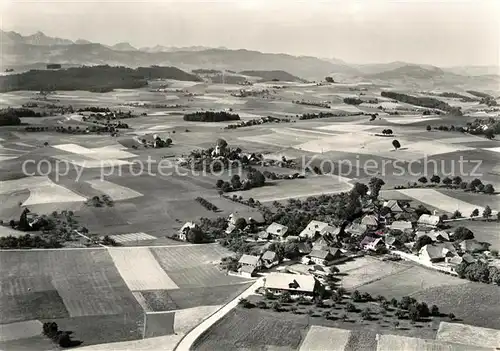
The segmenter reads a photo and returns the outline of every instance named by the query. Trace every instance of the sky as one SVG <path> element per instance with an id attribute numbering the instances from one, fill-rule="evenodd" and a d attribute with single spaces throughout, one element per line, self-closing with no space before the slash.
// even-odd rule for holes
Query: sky
<path id="1" fill-rule="evenodd" d="M 199 45 L 213 47 L 241 48 L 266 52 L 284 53 L 341 59 L 351 63 L 368 63 L 401 61 L 442 66 L 481 65 L 500 65 L 500 0 L 449 1 L 445 0 L 418 1 L 414 0 L 398 1 L 378 0 L 308 1 L 284 0 L 214 0 L 116 1 L 110 0 L 90 1 L 0 0 L 0 25 L 3 30 L 13 30 L 25 35 L 40 31 L 48 35 L 75 40 L 81 38 L 110 45 L 119 42 L 128 42 L 137 47 L 160 45 L 171 46 L 186 46 Z"/>

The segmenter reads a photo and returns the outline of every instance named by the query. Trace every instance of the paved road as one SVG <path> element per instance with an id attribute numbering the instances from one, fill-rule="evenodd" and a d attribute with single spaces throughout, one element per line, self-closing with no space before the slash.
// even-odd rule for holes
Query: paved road
<path id="1" fill-rule="evenodd" d="M 235 307 L 239 304 L 240 299 L 245 298 L 255 293 L 255 290 L 259 287 L 263 286 L 263 280 L 264 279 L 260 278 L 253 284 L 247 289 L 238 296 L 209 317 L 185 335 L 175 349 L 177 351 L 189 351 L 194 343 L 203 333 Z"/>

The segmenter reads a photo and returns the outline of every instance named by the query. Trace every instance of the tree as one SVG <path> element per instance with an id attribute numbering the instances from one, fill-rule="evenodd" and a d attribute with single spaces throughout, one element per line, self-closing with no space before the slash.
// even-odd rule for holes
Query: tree
<path id="1" fill-rule="evenodd" d="M 406 312 L 404 310 L 400 309 L 398 309 L 395 314 L 395 316 L 399 319 L 404 319 L 406 316 Z"/>
<path id="2" fill-rule="evenodd" d="M 426 177 L 424 176 L 423 176 L 419 178 L 418 181 L 419 182 L 423 184 L 426 184 L 428 181 Z"/>
<path id="3" fill-rule="evenodd" d="M 487 194 L 494 194 L 495 192 L 495 190 L 492 184 L 486 184 L 483 190 L 484 193 Z"/>
<path id="4" fill-rule="evenodd" d="M 326 78 L 325 76 L 325 81 L 329 83 L 335 83 L 333 78 L 328 76 Z"/>
<path id="5" fill-rule="evenodd" d="M 484 133 L 485 137 L 491 140 L 492 139 L 496 136 L 495 135 L 493 129 L 489 128 L 484 131 Z"/>
<path id="6" fill-rule="evenodd" d="M 426 245 L 429 245 L 433 243 L 433 241 L 429 236 L 425 235 L 419 237 L 416 241 L 413 248 L 415 252 L 416 251 L 420 251 L 420 249 Z"/>
<path id="7" fill-rule="evenodd" d="M 400 148 L 401 146 L 400 142 L 399 141 L 395 139 L 396 140 L 393 140 L 392 144 L 395 149 L 396 150 Z"/>
<path id="8" fill-rule="evenodd" d="M 460 188 L 460 189 L 464 190 L 467 189 L 468 185 L 468 183 L 466 182 L 461 182 L 459 186 Z"/>
<path id="9" fill-rule="evenodd" d="M 385 183 L 382 179 L 374 177 L 372 179 L 371 177 L 369 184 L 371 196 L 373 199 L 377 199 L 379 194 L 380 190 Z"/>
<path id="10" fill-rule="evenodd" d="M 482 185 L 482 181 L 480 179 L 476 178 L 470 182 L 470 186 L 474 188 L 478 187 L 481 183 Z"/>
<path id="11" fill-rule="evenodd" d="M 351 297 L 352 301 L 356 302 L 360 302 L 362 299 L 360 292 L 358 290 L 354 290 L 352 294 L 351 293 Z"/>
<path id="12" fill-rule="evenodd" d="M 217 138 L 216 145 L 222 150 L 224 150 L 228 145 L 227 141 L 221 138 L 219 138 L 218 140 Z"/>
<path id="13" fill-rule="evenodd" d="M 451 320 L 449 321 L 453 321 L 455 319 L 455 315 L 453 313 L 449 313 L 448 316 L 448 318 Z"/>
<path id="14" fill-rule="evenodd" d="M 408 312 L 408 315 L 411 321 L 418 321 L 420 318 L 421 317 L 420 314 L 419 310 L 418 310 L 416 305 L 411 305 Z"/>
<path id="15" fill-rule="evenodd" d="M 489 219 L 492 214 L 492 210 L 489 205 L 487 205 L 484 210 L 482 215 L 484 219 Z"/>
<path id="16" fill-rule="evenodd" d="M 442 179 L 442 183 L 447 186 L 450 186 L 452 183 L 453 182 L 451 178 L 447 177 L 446 177 Z"/>
<path id="17" fill-rule="evenodd" d="M 187 241 L 193 243 L 202 243 L 204 240 L 204 234 L 201 229 L 197 226 L 193 226 L 195 227 L 190 228 L 186 236 Z"/>
<path id="18" fill-rule="evenodd" d="M 430 312 L 432 316 L 440 316 L 440 312 L 438 306 L 434 305 L 432 305 L 431 310 Z"/>
<path id="19" fill-rule="evenodd" d="M 222 188 L 222 187 L 224 183 L 225 182 L 221 179 L 218 179 L 216 183 L 216 187 L 218 188 Z"/>
<path id="20" fill-rule="evenodd" d="M 279 299 L 281 303 L 288 303 L 292 301 L 291 294 L 287 291 L 286 291 L 282 293 Z"/>
<path id="21" fill-rule="evenodd" d="M 454 240 L 457 241 L 469 240 L 474 238 L 474 235 L 472 231 L 465 227 L 461 226 L 457 228 L 456 228 L 453 235 Z"/>
<path id="22" fill-rule="evenodd" d="M 240 230 L 244 229 L 246 227 L 247 223 L 245 219 L 246 218 L 241 217 L 237 219 L 235 223 L 235 227 Z"/>
<path id="23" fill-rule="evenodd" d="M 433 128 L 429 125 L 427 125 L 426 129 L 427 131 L 431 131 L 432 129 Z"/>
<path id="24" fill-rule="evenodd" d="M 356 309 L 355 305 L 349 302 L 347 303 L 346 304 L 344 308 L 346 312 L 355 312 L 356 310 Z"/>
<path id="25" fill-rule="evenodd" d="M 437 175 L 433 175 L 430 180 L 432 183 L 439 184 L 441 180 L 441 178 Z"/>
<path id="26" fill-rule="evenodd" d="M 369 308 L 365 308 L 361 313 L 361 318 L 362 316 L 363 320 L 370 320 L 371 318 L 371 310 Z"/>
<path id="27" fill-rule="evenodd" d="M 455 213 L 453 213 L 451 218 L 454 219 L 461 218 L 463 217 L 461 212 L 458 209 L 453 212 Z"/>
<path id="28" fill-rule="evenodd" d="M 356 182 L 358 183 L 355 183 L 352 189 L 351 188 L 351 193 L 357 196 L 361 196 L 362 197 L 366 195 L 369 189 L 365 184 Z"/>
<path id="29" fill-rule="evenodd" d="M 272 305 L 272 309 L 277 312 L 280 312 L 281 310 L 281 304 L 277 301 L 275 301 Z"/>
<path id="30" fill-rule="evenodd" d="M 478 210 L 477 208 L 473 210 L 470 216 L 471 217 L 475 217 L 479 216 L 479 208 Z"/>
<path id="31" fill-rule="evenodd" d="M 236 174 L 232 176 L 231 181 L 231 185 L 233 188 L 234 189 L 239 189 L 241 186 L 242 185 L 240 180 L 240 176 L 237 174 Z"/>
<path id="32" fill-rule="evenodd" d="M 462 182 L 462 178 L 460 176 L 457 176 L 453 177 L 453 184 L 457 186 L 459 186 Z"/>

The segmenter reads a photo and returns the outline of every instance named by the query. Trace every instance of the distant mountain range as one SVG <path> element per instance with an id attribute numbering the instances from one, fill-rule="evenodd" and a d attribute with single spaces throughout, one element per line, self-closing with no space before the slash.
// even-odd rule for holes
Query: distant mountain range
<path id="1" fill-rule="evenodd" d="M 308 56 L 294 56 L 286 54 L 275 54 L 241 49 L 235 50 L 224 48 L 210 48 L 202 46 L 182 47 L 172 47 L 160 46 L 136 48 L 129 43 L 124 42 L 109 46 L 81 39 L 74 41 L 66 39 L 47 36 L 41 32 L 26 36 L 13 32 L 0 31 L 0 42 L 2 46 L 2 72 L 9 67 L 19 71 L 45 63 L 59 63 L 65 65 L 94 65 L 103 64 L 135 67 L 152 65 L 175 66 L 187 71 L 199 68 L 221 69 L 237 71 L 286 71 L 293 76 L 313 80 L 322 79 L 326 76 L 332 76 L 335 80 L 352 79 L 414 82 L 416 84 L 432 82 L 436 83 L 465 84 L 470 81 L 474 83 L 500 84 L 499 67 L 464 67 L 440 68 L 433 66 L 398 62 L 375 64 L 350 64 L 336 58 L 320 58 Z"/>

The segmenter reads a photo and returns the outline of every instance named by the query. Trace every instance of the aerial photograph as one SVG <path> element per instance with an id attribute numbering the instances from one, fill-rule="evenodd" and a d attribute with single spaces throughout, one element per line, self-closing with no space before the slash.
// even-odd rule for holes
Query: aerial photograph
<path id="1" fill-rule="evenodd" d="M 500 0 L 367 0 L 363 1 L 319 0 L 0 0 L 0 351 L 120 351 L 124 350 L 203 351 L 499 351 L 500 347 Z"/>

